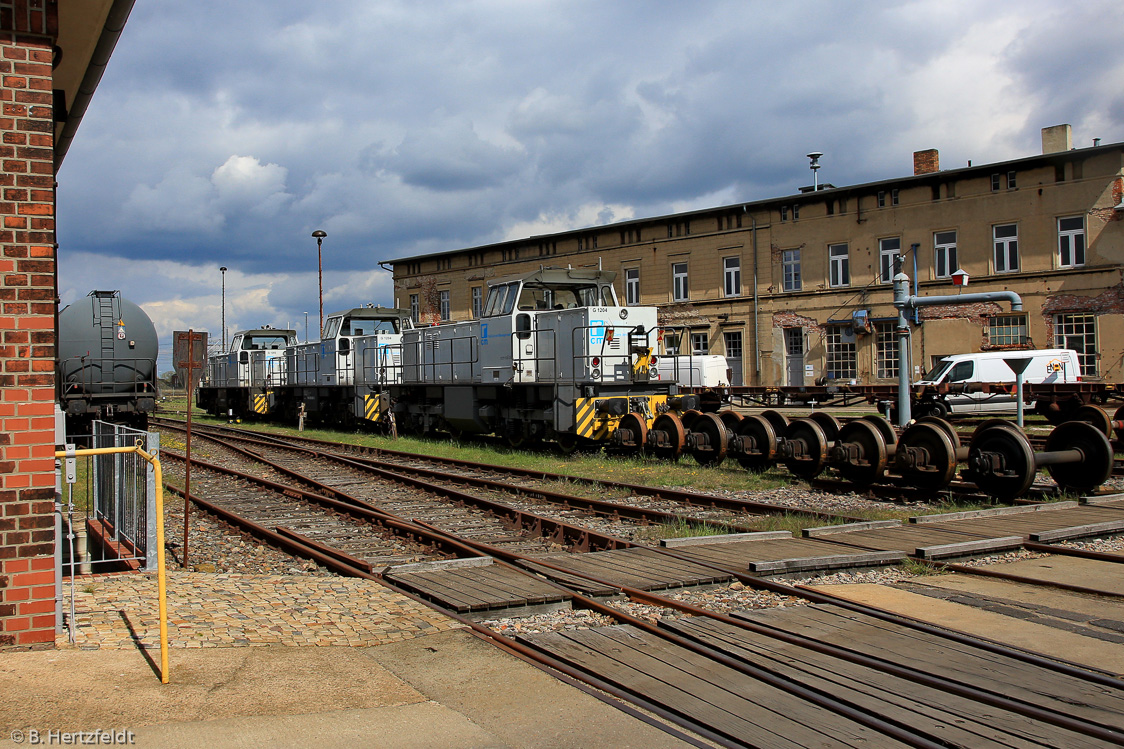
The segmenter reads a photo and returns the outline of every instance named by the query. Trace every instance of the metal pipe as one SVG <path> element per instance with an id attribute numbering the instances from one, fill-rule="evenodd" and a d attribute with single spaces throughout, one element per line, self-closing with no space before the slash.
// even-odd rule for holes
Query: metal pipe
<path id="1" fill-rule="evenodd" d="M 901 269 L 901 256 L 895 262 L 897 272 L 893 279 L 893 303 L 899 312 L 898 324 L 899 344 L 899 380 L 898 405 L 899 411 L 898 426 L 905 426 L 912 418 L 910 407 L 911 390 L 908 368 L 908 352 L 907 348 L 909 332 L 908 323 L 905 313 L 907 309 L 917 309 L 921 307 L 970 303 L 1008 301 L 1011 305 L 1012 311 L 1022 311 L 1022 299 L 1017 293 L 1010 291 L 1000 291 L 953 295 L 927 296 L 909 295 L 909 278 Z"/>

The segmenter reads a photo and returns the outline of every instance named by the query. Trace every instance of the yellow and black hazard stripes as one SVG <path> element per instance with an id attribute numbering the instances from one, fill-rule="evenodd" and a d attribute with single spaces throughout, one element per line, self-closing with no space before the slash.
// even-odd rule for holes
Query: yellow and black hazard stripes
<path id="1" fill-rule="evenodd" d="M 597 406 L 600 399 L 588 398 L 578 398 L 575 403 L 575 431 L 578 436 L 590 439 L 598 440 L 605 439 L 611 432 L 610 424 L 618 417 L 604 416 L 599 414 Z"/>
<path id="2" fill-rule="evenodd" d="M 372 421 L 378 421 L 384 410 L 385 400 L 382 394 L 368 394 L 364 396 L 364 413 L 363 418 Z"/>
<path id="3" fill-rule="evenodd" d="M 616 429 L 623 413 L 616 414 L 604 413 L 599 406 L 606 401 L 623 399 L 624 396 L 606 396 L 597 398 L 576 398 L 575 405 L 574 430 L 577 436 L 598 441 L 607 439 Z M 657 412 L 658 406 L 667 401 L 667 395 L 646 395 L 644 396 L 629 396 L 628 399 L 635 410 L 644 416 L 649 427 Z M 638 400 L 643 401 L 639 409 L 635 408 Z"/>
<path id="4" fill-rule="evenodd" d="M 252 395 L 252 411 L 257 414 L 263 415 L 269 413 L 270 398 L 268 393 L 256 393 Z"/>

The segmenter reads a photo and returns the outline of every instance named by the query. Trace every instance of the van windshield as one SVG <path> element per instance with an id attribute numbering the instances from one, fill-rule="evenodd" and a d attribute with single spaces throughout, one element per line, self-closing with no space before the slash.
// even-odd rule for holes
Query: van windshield
<path id="1" fill-rule="evenodd" d="M 935 382 L 939 380 L 952 365 L 952 362 L 948 360 L 942 360 L 922 378 L 923 381 L 928 382 Z"/>

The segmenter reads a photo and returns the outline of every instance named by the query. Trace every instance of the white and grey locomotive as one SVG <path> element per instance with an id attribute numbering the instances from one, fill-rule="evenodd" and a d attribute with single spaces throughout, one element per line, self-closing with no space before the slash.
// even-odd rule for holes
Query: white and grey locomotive
<path id="1" fill-rule="evenodd" d="M 546 440 L 569 450 L 580 445 L 612 444 L 636 452 L 662 440 L 649 438 L 649 429 L 660 427 L 669 434 L 676 455 L 683 447 L 681 416 L 697 406 L 698 396 L 678 394 L 678 384 L 657 379 L 654 369 L 661 334 L 654 307 L 626 307 L 619 304 L 612 283 L 616 274 L 598 269 L 546 268 L 491 282 L 480 319 L 415 328 L 406 311 L 374 307 L 356 308 L 329 316 L 320 343 L 295 344 L 293 331 L 259 330 L 236 334 L 231 352 L 212 358 L 198 402 L 213 413 L 273 415 L 292 421 L 299 413 L 327 423 L 362 422 L 414 433 L 497 434 L 514 446 Z M 275 339 L 284 356 L 265 354 L 260 365 L 254 367 L 256 349 L 242 350 L 262 338 Z"/>

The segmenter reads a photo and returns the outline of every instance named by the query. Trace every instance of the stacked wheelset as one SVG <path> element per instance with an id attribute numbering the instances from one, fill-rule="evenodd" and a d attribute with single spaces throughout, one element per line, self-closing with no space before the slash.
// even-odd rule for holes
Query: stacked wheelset
<path id="1" fill-rule="evenodd" d="M 672 460 L 689 451 L 700 465 L 718 465 L 730 456 L 748 471 L 762 471 L 779 464 L 801 479 L 809 480 L 834 467 L 843 478 L 859 486 L 892 481 L 939 492 L 950 484 L 962 464 L 967 464 L 960 477 L 975 483 L 984 493 L 1002 500 L 1017 498 L 1029 491 L 1039 468 L 1045 468 L 1063 491 L 1087 492 L 1098 487 L 1112 474 L 1113 448 L 1107 436 L 1114 427 L 1124 430 L 1124 413 L 1118 412 L 1112 422 L 1098 406 L 1085 406 L 1074 415 L 1078 419 L 1056 426 L 1047 439 L 1045 451 L 1036 452 L 1024 432 L 1010 421 L 995 419 L 978 426 L 968 445 L 963 445 L 953 426 L 943 419 L 928 416 L 911 423 L 900 435 L 883 416 L 869 415 L 843 424 L 827 411 L 792 419 L 774 410 L 745 416 L 729 410 L 717 415 L 688 411 L 681 419 L 673 414 L 660 415 L 648 429 L 642 417 L 629 422 L 618 446 Z"/>

